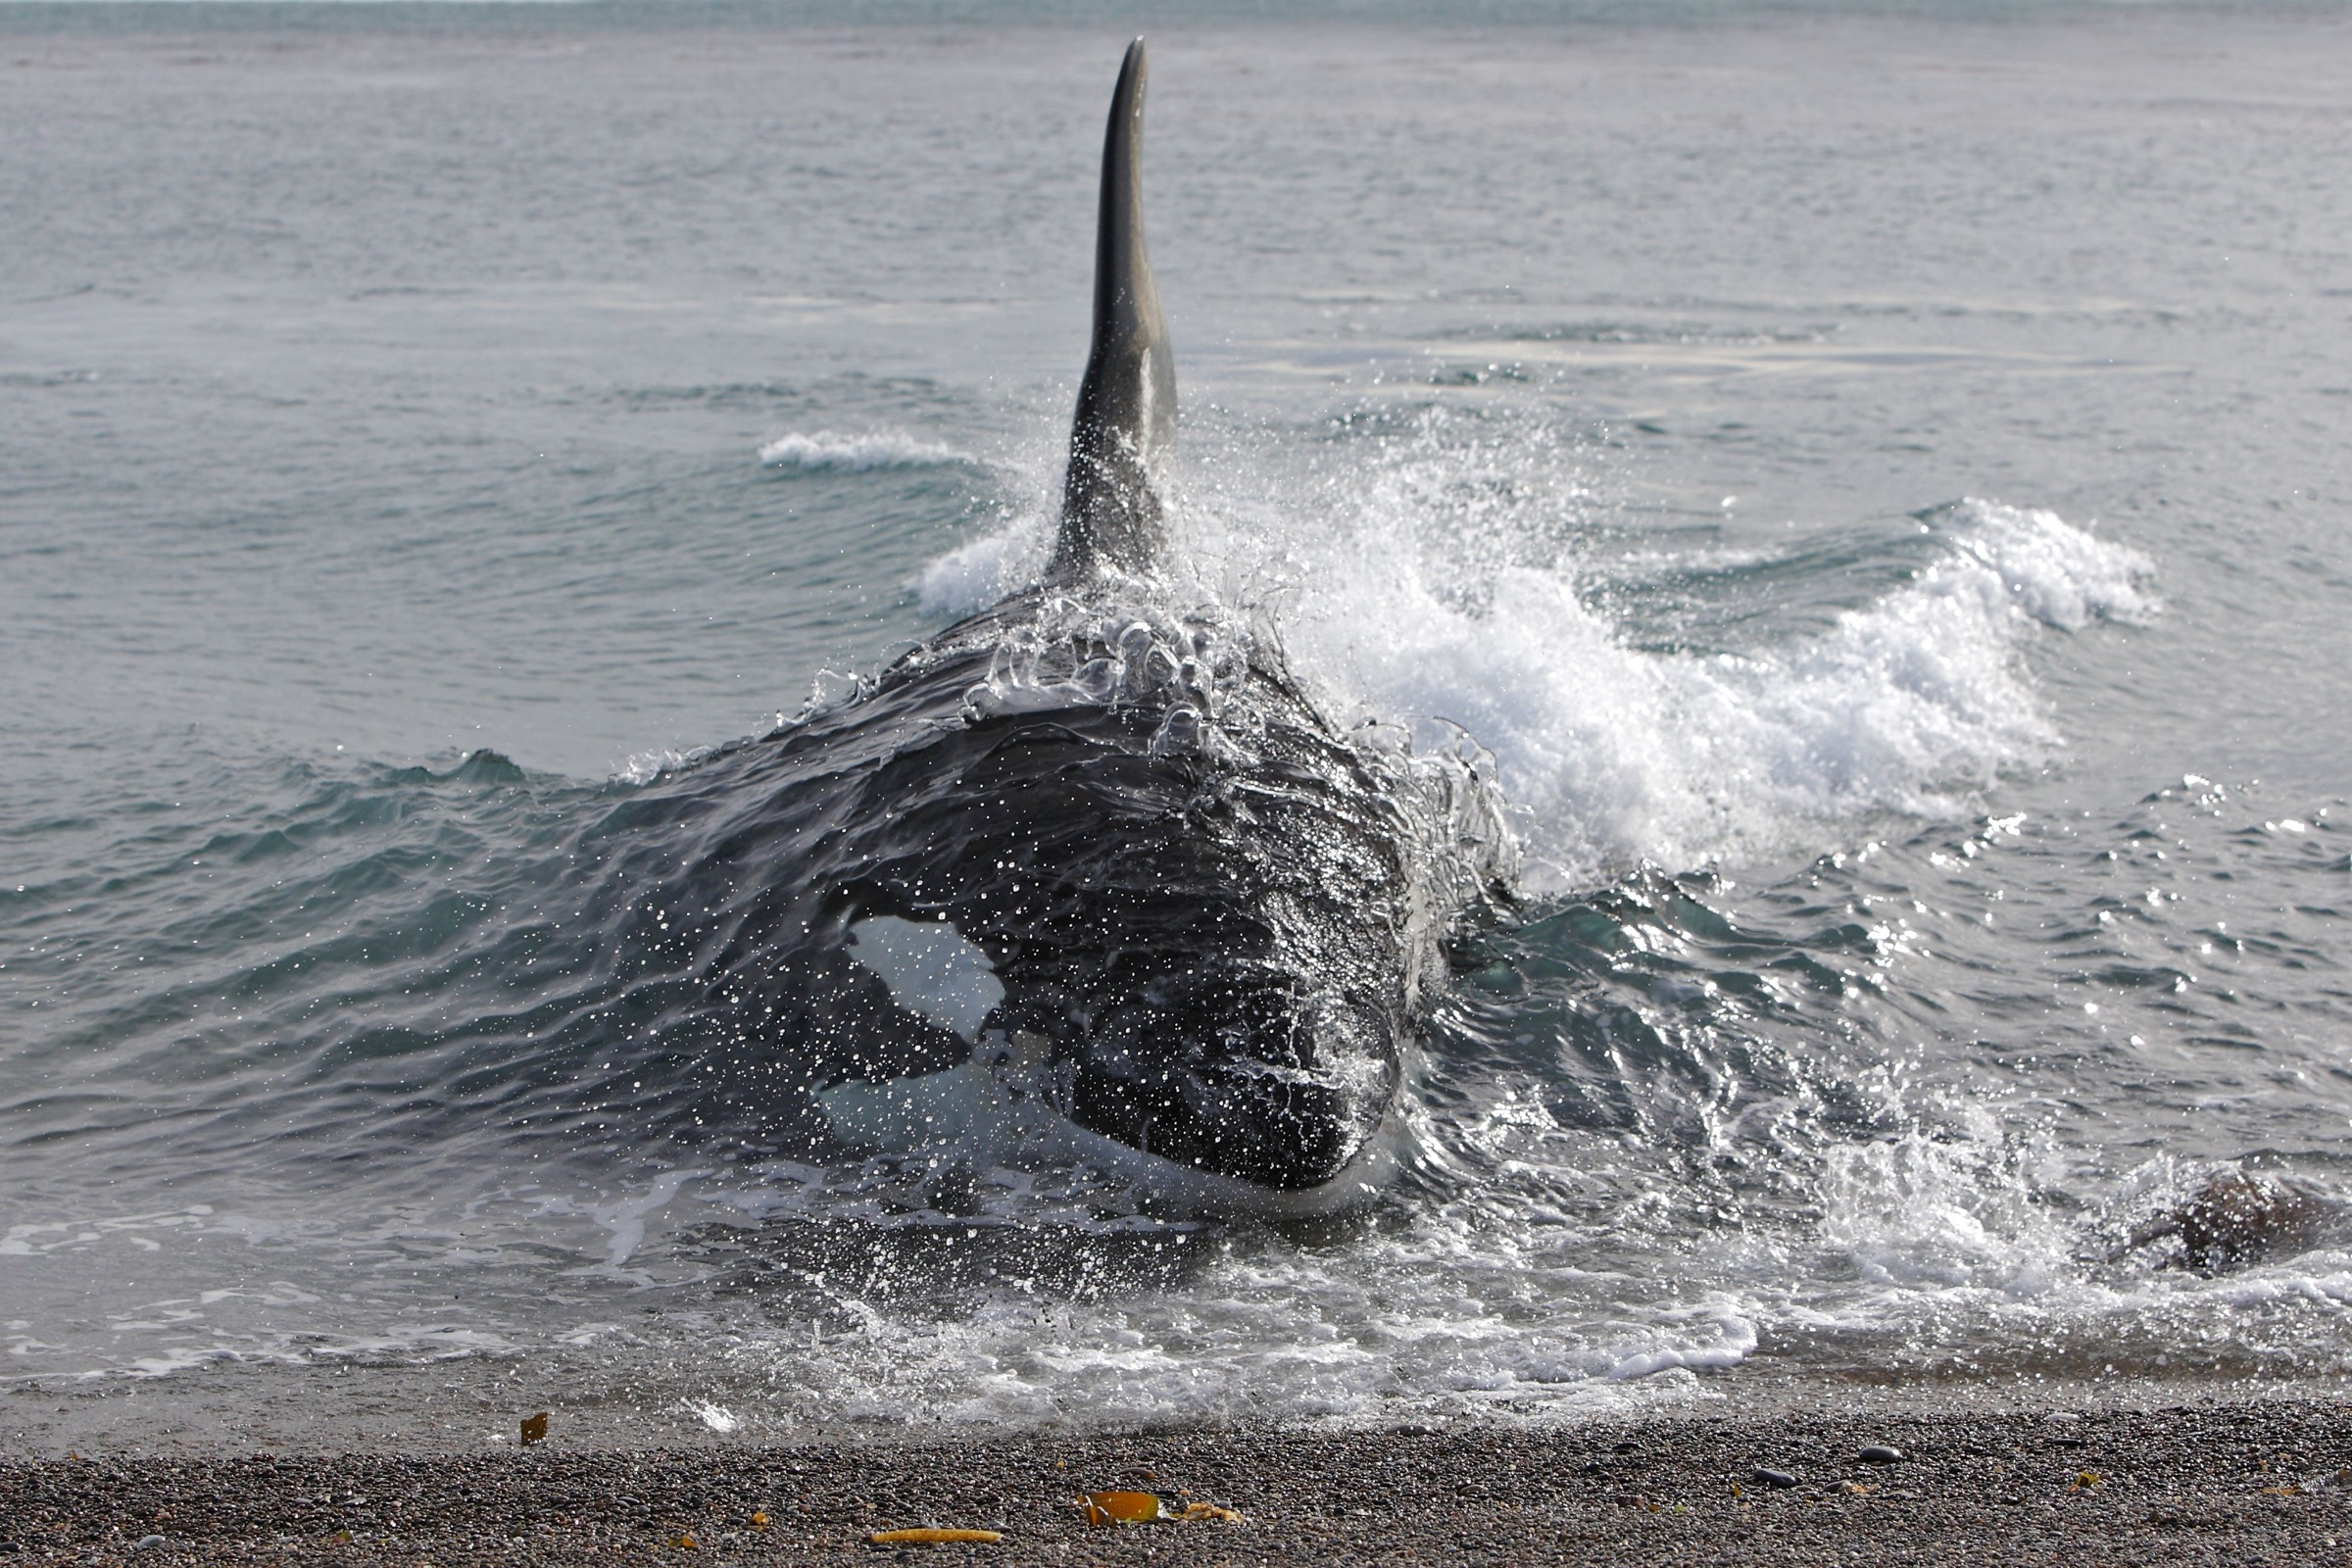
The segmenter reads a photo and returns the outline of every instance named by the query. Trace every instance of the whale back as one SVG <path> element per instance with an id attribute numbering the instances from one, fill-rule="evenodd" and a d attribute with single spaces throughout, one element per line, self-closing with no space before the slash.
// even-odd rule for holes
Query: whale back
<path id="1" fill-rule="evenodd" d="M 1140 156 L 1148 58 L 1140 37 L 1129 47 L 1115 87 L 1105 136 L 1101 181 L 1092 343 L 1071 433 L 1059 535 L 1046 580 L 1057 584 L 1075 583 L 1107 569 L 1140 576 L 1153 574 L 1161 560 L 1165 532 L 1161 470 L 1176 433 L 1176 386 L 1167 329 L 1146 250 L 1140 191 Z"/>

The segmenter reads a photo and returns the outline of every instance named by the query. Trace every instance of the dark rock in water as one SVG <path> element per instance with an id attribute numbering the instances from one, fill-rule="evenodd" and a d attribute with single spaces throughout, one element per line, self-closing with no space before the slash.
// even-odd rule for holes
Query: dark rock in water
<path id="1" fill-rule="evenodd" d="M 2218 1172 L 2184 1201 L 2132 1231 L 2127 1247 L 2136 1248 L 2171 1235 L 2180 1239 L 2177 1264 L 2210 1275 L 2245 1266 L 2280 1250 L 2307 1249 L 2313 1242 L 2326 1207 L 2319 1198 L 2294 1183 L 2230 1171 Z"/>
<path id="2" fill-rule="evenodd" d="M 1876 1465 L 1891 1464 L 1902 1461 L 1905 1457 L 1899 1449 L 1886 1445 L 1871 1445 L 1863 1447 L 1857 1455 L 1861 1462 Z"/>
<path id="3" fill-rule="evenodd" d="M 1789 1473 L 1765 1467 L 1756 1467 L 1752 1472 L 1752 1479 L 1759 1483 L 1778 1489 L 1787 1490 L 1795 1488 L 1799 1484 L 1797 1478 Z"/>

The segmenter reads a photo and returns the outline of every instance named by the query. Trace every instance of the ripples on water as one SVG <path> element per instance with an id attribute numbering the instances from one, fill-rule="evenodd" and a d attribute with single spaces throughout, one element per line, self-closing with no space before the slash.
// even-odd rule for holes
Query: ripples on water
<path id="1" fill-rule="evenodd" d="M 713 1410 L 756 1434 L 808 1422 L 1573 1411 L 1621 1397 L 1696 1397 L 1743 1364 L 1835 1378 L 2344 1371 L 2352 1258 L 2333 1206 L 2346 1148 L 2343 804 L 2323 788 L 2255 782 L 2195 731 L 2232 723 L 2231 676 L 2195 689 L 2175 647 L 2225 647 L 2238 583 L 2212 590 L 2205 530 L 2102 470 L 2117 524 L 2006 485 L 2024 425 L 2059 432 L 2093 384 L 2151 451 L 2186 440 L 2161 396 L 2034 362 L 1998 321 L 1951 329 L 1968 353 L 1868 340 L 1877 305 L 1703 307 L 1553 286 L 1557 299 L 1376 309 L 1368 369 L 1298 370 L 1353 331 L 1202 347 L 1187 366 L 1189 586 L 1204 600 L 1264 606 L 1336 716 L 1381 718 L 1499 771 L 1530 866 L 1520 907 L 1462 936 L 1410 1097 L 1404 1169 L 1368 1211 L 1306 1224 L 1158 1218 L 1093 1171 L 990 1172 L 945 1188 L 919 1159 L 815 1165 L 732 1113 L 706 1058 L 662 1037 L 664 976 L 615 934 L 635 889 L 629 825 L 647 785 L 808 693 L 837 696 L 903 642 L 1018 583 L 1042 557 L 1063 392 L 990 387 L 999 342 L 950 343 L 938 383 L 830 363 L 941 350 L 937 299 L 780 340 L 828 367 L 799 379 L 694 379 L 727 327 L 681 315 L 682 348 L 647 348 L 576 297 L 548 305 L 598 369 L 552 401 L 458 343 L 370 350 L 391 393 L 318 391 L 300 421 L 233 403 L 218 453 L 193 434 L 204 379 L 185 365 L 110 367 L 98 305 L 33 318 L 5 395 L 52 437 L 5 502 L 22 703 L 8 732 L 0 1065 L 0 1312 L 10 1379 L 342 1363 L 561 1367 L 581 1398 Z M 2251 1268 L 2206 1278 L 2133 1231 L 2219 1166 L 2291 1174 L 2327 1199 L 2317 1234 Z M 1909 460 L 1808 446 L 1838 421 L 1930 440 L 1966 480 L 1872 506 L 1810 474 Z M 2311 620 L 2341 569 L 2281 521 L 2262 614 Z M 2091 310 L 2064 331 L 2154 356 L 2174 327 Z M 141 296 L 192 366 L 222 308 Z M 146 410 L 172 416 L 149 456 L 80 433 Z M 2235 467 L 2196 491 L 2200 520 L 2263 491 Z M 365 304 L 319 311 L 332 335 L 392 329 Z M 501 446 L 437 447 L 480 404 Z M 1352 33 L 1355 69 L 1398 90 L 1398 65 Z M 111 497 L 97 535 L 63 529 L 85 496 Z M 1470 266 L 1399 231 L 1409 266 Z M 435 434 L 407 458 L 402 397 Z M 1805 503 L 1759 516 L 1733 485 Z M 1160 67 L 1181 128 L 1183 51 Z"/>

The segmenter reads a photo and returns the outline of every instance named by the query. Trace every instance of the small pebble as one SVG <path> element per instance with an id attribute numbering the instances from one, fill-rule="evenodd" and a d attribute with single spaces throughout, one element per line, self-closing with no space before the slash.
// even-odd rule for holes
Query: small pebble
<path id="1" fill-rule="evenodd" d="M 1752 1473 L 1752 1478 L 1759 1483 L 1779 1489 L 1793 1489 L 1799 1484 L 1796 1477 L 1786 1472 L 1764 1467 L 1756 1467 Z"/>
<path id="2" fill-rule="evenodd" d="M 1889 1464 L 1903 1461 L 1904 1455 L 1900 1450 L 1890 1446 L 1873 1445 L 1862 1447 L 1858 1456 L 1861 1462 L 1877 1465 Z"/>
<path id="3" fill-rule="evenodd" d="M 160 1534 L 149 1534 L 135 1542 L 132 1548 L 136 1552 L 165 1544 L 165 1537 Z"/>

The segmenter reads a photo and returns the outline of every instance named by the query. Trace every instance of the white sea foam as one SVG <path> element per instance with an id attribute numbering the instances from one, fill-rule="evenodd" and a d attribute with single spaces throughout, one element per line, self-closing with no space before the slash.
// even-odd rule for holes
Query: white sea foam
<path id="1" fill-rule="evenodd" d="M 2039 1298 L 2076 1270 L 2068 1262 L 2080 1236 L 2065 1222 L 2032 1201 L 2031 1185 L 1997 1158 L 2001 1146 L 1992 1128 L 1981 1127 L 1976 1138 L 1940 1141 L 1915 1132 L 1899 1138 L 1827 1147 L 1817 1181 L 1823 1214 L 1820 1242 L 1833 1255 L 1841 1255 L 1862 1284 L 1900 1296 L 1981 1291 L 2015 1299 Z"/>
<path id="2" fill-rule="evenodd" d="M 387 1250 L 354 1276 L 355 1237 L 320 1237 L 274 1259 L 319 1285 L 188 1292 L 143 1303 L 95 1336 L 81 1331 L 60 1292 L 55 1334 L 29 1322 L 4 1324 L 14 1376 L 157 1379 L 221 1364 L 408 1368 L 505 1393 L 544 1357 L 577 1378 L 576 1351 L 597 1346 L 635 1408 L 679 1412 L 714 1434 L 800 1430 L 821 1423 L 1011 1425 L 1263 1418 L 1346 1424 L 1432 1418 L 1574 1419 L 1718 1397 L 1705 1375 L 1739 1368 L 1767 1344 L 1798 1356 L 1823 1344 L 1902 1345 L 1906 1356 L 1975 1354 L 1987 1338 L 2083 1358 L 2087 1377 L 2110 1355 L 2160 1366 L 2170 1348 L 2326 1333 L 2352 1303 L 2352 1257 L 2328 1249 L 2216 1279 L 2101 1258 L 2081 1216 L 2045 1200 L 2069 1161 L 1982 1127 L 1830 1147 L 1810 1188 L 1816 1220 L 1696 1234 L 1663 1250 L 1607 1233 L 1655 1226 L 1657 1214 L 1573 1217 L 1546 1197 L 1562 1170 L 1597 1173 L 1590 1150 L 1525 1097 L 1495 1107 L 1491 1178 L 1342 1248 L 1266 1239 L 1210 1252 L 1169 1285 L 1083 1289 L 1019 1284 L 964 1294 L 954 1309 L 896 1311 L 892 1301 L 924 1291 L 925 1265 L 900 1276 L 888 1244 L 778 1274 L 778 1291 L 736 1309 L 729 1291 L 679 1298 L 676 1311 L 614 1317 L 644 1287 L 607 1269 L 565 1277 L 566 1308 L 547 1321 L 536 1276 L 452 1275 L 445 1319 L 410 1303 L 351 1298 L 354 1281 L 401 1291 L 422 1258 Z M 1060 1204 L 1047 1178 L 1004 1172 L 969 1218 L 897 1211 L 861 1198 L 854 1173 L 781 1164 L 713 1177 L 691 1206 L 756 1223 L 779 1259 L 793 1259 L 796 1220 L 826 1236 L 915 1234 L 940 1256 L 1004 1237 L 1035 1261 L 1154 1250 L 1185 1240 L 1185 1227 Z M 535 1240 L 585 1252 L 683 1191 L 661 1179 L 645 1191 L 545 1204 Z M 2119 1186 L 2147 1201 L 2181 1179 L 2168 1168 Z M 192 1235 L 177 1255 L 183 1270 L 220 1266 Z M 478 1236 L 455 1250 L 488 1255 Z"/>
<path id="3" fill-rule="evenodd" d="M 201 1226 L 213 1217 L 214 1209 L 208 1204 L 195 1204 L 179 1210 L 77 1220 L 19 1223 L 0 1233 L 0 1256 L 30 1256 L 57 1250 L 77 1250 L 113 1239 L 126 1240 L 145 1249 L 158 1245 L 137 1233 L 158 1230 L 177 1230 Z"/>
<path id="4" fill-rule="evenodd" d="M 1348 1264 L 1299 1251 L 1234 1260 L 1178 1292 L 1123 1293 L 1091 1302 L 1002 1296 L 956 1319 L 879 1313 L 845 1296 L 827 1332 L 806 1326 L 742 1334 L 725 1347 L 733 1385 L 758 1389 L 760 1409 L 778 1424 L 843 1419 L 985 1425 L 1157 1419 L 1233 1421 L 1279 1411 L 1285 1418 L 1344 1423 L 1407 1415 L 1538 1417 L 1593 1413 L 1690 1398 L 1692 1371 L 1735 1366 L 1754 1350 L 1759 1329 L 1739 1300 L 1717 1292 L 1644 1304 L 1536 1292 L 1505 1256 L 1460 1258 L 1462 1237 L 1419 1238 L 1411 1253 L 1394 1247 Z"/>
<path id="5" fill-rule="evenodd" d="M 589 1216 L 608 1236 L 606 1263 L 573 1272 L 588 1273 L 623 1270 L 644 1241 L 649 1220 L 661 1214 L 688 1184 L 707 1177 L 710 1171 L 693 1169 L 662 1172 L 643 1192 L 631 1193 L 605 1203 L 576 1205 L 563 1200 L 550 1200 L 549 1212 L 575 1211 Z"/>
<path id="6" fill-rule="evenodd" d="M 1414 565 L 1414 550 L 1361 551 L 1356 568 L 1337 554 L 1301 587 L 1291 648 L 1327 685 L 1391 717 L 1454 720 L 1494 754 L 1505 792 L 1522 810 L 1531 858 L 1565 888 L 1642 859 L 1676 868 L 1779 853 L 1797 824 L 1872 812 L 1949 809 L 1953 798 L 2043 754 L 2058 737 L 2020 659 L 2020 644 L 2040 624 L 2073 630 L 2101 615 L 2128 620 L 2151 613 L 2146 560 L 2046 513 L 1971 500 L 1939 517 L 1950 553 L 1876 603 L 1842 613 L 1825 634 L 1742 654 L 1659 652 L 1636 647 L 1580 597 L 1573 570 L 1510 564 L 1494 572 L 1473 601 Z"/>
<path id="7" fill-rule="evenodd" d="M 969 541 L 927 565 L 913 585 L 924 613 L 943 616 L 961 616 L 984 609 L 1039 576 L 1045 565 L 1052 542 L 1048 529 L 1035 517 L 1024 517 Z"/>
<path id="8" fill-rule="evenodd" d="M 710 748 L 700 747 L 684 750 L 662 748 L 633 754 L 627 758 L 613 775 L 616 781 L 641 786 L 652 782 L 665 773 L 689 767 L 710 754 Z"/>
<path id="9" fill-rule="evenodd" d="M 969 461 L 964 454 L 945 445 L 923 440 L 905 431 L 887 430 L 854 433 L 819 430 L 811 432 L 790 432 L 762 444 L 758 455 L 761 466 L 801 469 L 857 472 L 880 468 L 928 466 L 958 464 Z"/>
<path id="10" fill-rule="evenodd" d="M 689 1399 L 681 1400 L 681 1408 L 698 1418 L 710 1431 L 723 1436 L 736 1432 L 741 1424 L 740 1418 L 728 1408 L 713 1401 Z"/>

